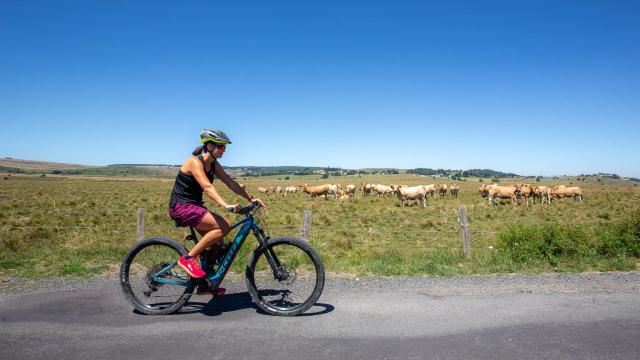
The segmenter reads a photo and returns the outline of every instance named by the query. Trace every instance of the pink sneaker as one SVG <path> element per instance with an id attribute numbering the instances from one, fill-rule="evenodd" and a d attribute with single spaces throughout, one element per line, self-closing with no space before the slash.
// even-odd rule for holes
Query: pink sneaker
<path id="1" fill-rule="evenodd" d="M 181 257 L 178 261 L 178 265 L 188 273 L 191 277 L 196 278 L 202 278 L 206 276 L 206 273 L 202 270 L 195 257 L 191 259 L 186 259 L 186 255 Z"/>

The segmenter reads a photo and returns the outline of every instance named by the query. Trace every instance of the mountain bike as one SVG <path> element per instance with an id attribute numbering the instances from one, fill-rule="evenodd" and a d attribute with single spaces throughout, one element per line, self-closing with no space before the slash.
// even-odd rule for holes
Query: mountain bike
<path id="1" fill-rule="evenodd" d="M 174 313 L 187 303 L 195 288 L 202 281 L 207 281 L 212 289 L 217 289 L 227 273 L 240 249 L 251 232 L 259 243 L 248 260 L 245 272 L 246 285 L 253 302 L 266 313 L 278 316 L 293 316 L 300 315 L 314 305 L 322 293 L 325 277 L 323 264 L 317 252 L 306 242 L 293 238 L 270 238 L 255 219 L 260 210 L 259 205 L 253 203 L 236 211 L 245 217 L 233 225 L 232 229 L 240 227 L 232 243 L 223 245 L 223 249 L 218 256 L 214 256 L 206 249 L 200 256 L 200 265 L 207 274 L 204 280 L 192 278 L 176 264 L 179 257 L 188 253 L 186 247 L 170 239 L 159 237 L 147 238 L 134 245 L 124 257 L 119 274 L 121 288 L 127 300 L 141 313 L 151 315 L 164 315 Z M 190 226 L 190 234 L 185 237 L 186 242 L 199 242 L 194 229 Z"/>

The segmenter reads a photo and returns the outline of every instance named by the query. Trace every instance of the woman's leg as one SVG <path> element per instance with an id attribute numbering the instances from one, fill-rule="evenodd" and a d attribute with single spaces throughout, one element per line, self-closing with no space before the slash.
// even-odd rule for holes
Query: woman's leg
<path id="1" fill-rule="evenodd" d="M 200 223 L 194 228 L 203 236 L 200 240 L 191 250 L 188 255 L 195 257 L 199 255 L 205 248 L 211 247 L 213 252 L 215 252 L 223 237 L 229 233 L 230 229 L 230 225 L 226 219 L 218 215 L 208 212 Z"/>

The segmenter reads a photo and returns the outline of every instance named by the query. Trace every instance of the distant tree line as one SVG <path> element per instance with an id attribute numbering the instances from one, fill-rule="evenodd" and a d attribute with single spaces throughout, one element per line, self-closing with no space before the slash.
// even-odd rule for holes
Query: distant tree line
<path id="1" fill-rule="evenodd" d="M 506 178 L 519 177 L 519 175 L 512 173 L 506 173 L 498 171 L 487 169 L 469 169 L 471 170 L 466 170 L 462 172 L 462 177 L 473 177 L 490 178 L 488 177 L 497 178 Z"/>
<path id="2" fill-rule="evenodd" d="M 450 177 L 455 180 L 458 180 L 462 178 L 472 177 L 487 178 L 499 178 L 518 177 L 518 175 L 513 173 L 506 173 L 488 169 L 473 169 L 462 171 L 463 170 L 442 169 L 420 168 L 415 168 L 407 171 L 408 174 L 414 174 L 428 176 L 434 176 L 434 175 Z"/>

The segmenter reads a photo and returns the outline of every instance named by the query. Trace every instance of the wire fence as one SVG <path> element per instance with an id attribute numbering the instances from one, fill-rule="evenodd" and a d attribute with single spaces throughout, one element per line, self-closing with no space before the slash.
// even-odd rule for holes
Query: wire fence
<path id="1" fill-rule="evenodd" d="M 293 216 L 289 214 L 284 223 L 270 223 L 268 214 L 263 214 L 266 219 L 263 223 L 269 235 L 299 237 L 312 242 L 332 246 L 336 243 L 346 249 L 371 249 L 388 246 L 396 246 L 400 243 L 416 248 L 433 249 L 449 248 L 463 249 L 470 257 L 471 238 L 493 239 L 496 235 L 496 230 L 470 229 L 468 222 L 462 224 L 459 214 L 445 213 L 456 219 L 436 224 L 405 220 L 398 223 L 392 213 L 377 214 L 361 211 L 355 211 L 340 215 L 324 209 L 314 212 L 308 210 Z M 189 231 L 176 227 L 165 212 L 156 211 L 146 212 L 141 208 L 136 217 L 119 215 L 119 220 L 127 222 L 115 224 L 94 224 L 86 223 L 86 219 L 93 216 L 105 216 L 103 211 L 94 212 L 76 211 L 77 216 L 82 216 L 82 224 L 70 225 L 63 222 L 73 221 L 71 214 L 57 219 L 62 223 L 56 225 L 4 224 L 0 226 L 0 234 L 19 231 L 30 232 L 42 230 L 62 235 L 86 232 L 101 235 L 103 239 L 111 237 L 115 239 L 128 238 L 140 240 L 146 236 L 165 236 L 174 237 Z M 341 215 L 353 221 L 336 222 L 331 220 Z M 36 213 L 43 219 L 51 215 L 51 211 L 40 211 Z M 386 221 L 370 220 L 366 220 L 378 217 Z M 282 222 L 282 216 L 278 216 L 278 220 Z M 47 234 L 33 234 L 37 236 Z"/>

